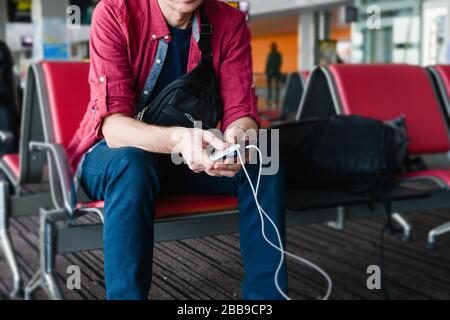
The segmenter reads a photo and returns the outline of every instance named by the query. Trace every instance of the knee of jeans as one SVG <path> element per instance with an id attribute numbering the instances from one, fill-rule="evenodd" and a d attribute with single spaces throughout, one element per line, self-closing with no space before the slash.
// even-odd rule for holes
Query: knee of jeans
<path id="1" fill-rule="evenodd" d="M 130 177 L 133 179 L 133 183 L 138 187 L 142 185 L 142 184 L 147 185 L 150 183 L 159 189 L 159 174 L 157 157 L 155 154 L 136 148 L 129 147 L 121 149 L 119 155 L 117 172 L 121 175 L 125 175 Z"/>

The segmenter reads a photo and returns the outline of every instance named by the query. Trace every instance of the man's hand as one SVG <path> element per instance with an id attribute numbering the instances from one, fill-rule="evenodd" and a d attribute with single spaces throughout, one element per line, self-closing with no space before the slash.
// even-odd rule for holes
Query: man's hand
<path id="1" fill-rule="evenodd" d="M 243 118 L 236 121 L 230 125 L 225 133 L 225 141 L 218 138 L 211 132 L 198 129 L 191 129 L 176 127 L 162 127 L 151 125 L 147 125 L 125 115 L 117 114 L 112 114 L 103 121 L 102 132 L 110 148 L 115 148 L 131 146 L 155 153 L 168 154 L 175 152 L 180 153 L 194 172 L 206 172 L 209 176 L 224 177 L 234 177 L 241 169 L 241 164 L 235 163 L 237 159 L 229 159 L 225 161 L 212 162 L 206 150 L 209 145 L 219 151 L 224 150 L 231 145 L 239 142 L 244 139 L 249 129 L 254 129 L 255 134 L 257 131 L 257 125 L 253 119 L 249 118 Z"/>
<path id="2" fill-rule="evenodd" d="M 252 118 L 246 117 L 237 120 L 230 125 L 225 132 L 224 137 L 225 137 L 225 141 L 228 145 L 239 144 L 243 145 L 247 139 L 256 139 L 258 131 L 258 125 Z M 229 172 L 227 176 L 234 177 L 242 170 L 242 166 L 238 159 L 234 158 L 230 158 L 228 159 L 215 162 L 213 171 Z M 244 161 L 248 162 L 247 156 Z"/>
<path id="3" fill-rule="evenodd" d="M 173 139 L 179 141 L 176 145 L 174 151 L 181 153 L 187 164 L 192 171 L 196 173 L 204 172 L 211 176 L 218 177 L 234 177 L 233 173 L 228 170 L 214 170 L 214 162 L 210 159 L 210 155 L 208 154 L 207 149 L 210 146 L 219 151 L 224 150 L 228 147 L 227 143 L 218 138 L 211 132 L 198 129 L 177 128 L 174 132 Z"/>

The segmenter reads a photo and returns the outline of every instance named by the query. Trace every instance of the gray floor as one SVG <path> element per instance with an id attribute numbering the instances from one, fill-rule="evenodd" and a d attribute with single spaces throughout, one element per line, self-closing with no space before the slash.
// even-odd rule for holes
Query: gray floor
<path id="1" fill-rule="evenodd" d="M 240 299 L 240 280 L 243 274 L 239 254 L 239 241 L 238 234 L 157 244 L 154 262 L 153 286 L 150 297 L 154 299 Z M 368 290 L 366 286 L 366 270 L 369 265 L 379 264 L 379 246 L 381 219 L 368 219 L 349 223 L 345 231 L 338 231 L 319 225 L 291 228 L 288 232 L 288 249 L 317 263 L 329 273 L 334 281 L 333 299 L 384 299 L 383 292 Z M 386 237 L 385 263 L 388 289 L 392 299 L 450 299 L 450 235 L 440 237 L 437 247 L 431 251 L 426 245 L 426 234 L 429 229 L 450 219 L 450 210 L 415 213 L 407 216 L 414 227 L 413 239 L 409 242 L 403 242 L 399 239 L 390 235 Z M 103 252 L 93 252 L 66 255 L 58 258 L 58 278 L 63 289 L 68 275 L 64 272 L 70 264 L 81 266 L 82 276 L 82 289 L 78 291 L 63 290 L 65 297 L 69 299 L 104 299 L 103 264 Z M 21 218 L 12 222 L 12 233 L 18 253 L 19 263 L 23 270 L 27 281 L 38 266 L 37 249 L 37 218 Z M 312 299 L 324 293 L 325 283 L 319 275 L 290 261 L 289 269 L 291 296 L 296 299 Z M 0 256 L 0 294 L 6 294 L 10 285 L 10 275 L 4 259 Z M 45 296 L 41 293 L 36 297 L 44 300 Z"/>

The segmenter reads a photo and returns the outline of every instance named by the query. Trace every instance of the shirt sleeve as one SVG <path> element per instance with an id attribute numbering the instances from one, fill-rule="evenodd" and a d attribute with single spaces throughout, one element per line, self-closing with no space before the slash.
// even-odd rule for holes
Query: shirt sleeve
<path id="1" fill-rule="evenodd" d="M 90 37 L 90 53 L 91 61 L 90 66 L 89 81 L 91 92 L 90 107 L 93 114 L 95 129 L 97 137 L 102 137 L 102 123 L 105 118 L 114 113 L 120 113 L 131 116 L 134 116 L 135 100 L 135 93 L 127 47 L 127 40 L 122 30 L 120 21 L 113 9 L 102 1 L 99 3 L 94 12 Z"/>
<path id="2" fill-rule="evenodd" d="M 221 92 L 224 109 L 222 127 L 223 132 L 232 123 L 237 120 L 244 117 L 250 117 L 259 123 L 259 118 L 257 108 L 257 100 L 255 90 L 253 83 L 253 73 L 251 51 L 251 36 L 244 14 L 239 14 L 239 22 L 231 26 L 231 30 L 227 33 L 231 36 L 222 59 L 219 71 Z"/>

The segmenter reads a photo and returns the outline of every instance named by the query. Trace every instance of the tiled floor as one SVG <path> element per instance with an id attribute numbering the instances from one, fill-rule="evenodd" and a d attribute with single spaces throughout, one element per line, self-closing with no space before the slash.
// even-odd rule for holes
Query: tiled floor
<path id="1" fill-rule="evenodd" d="M 240 282 L 243 272 L 240 260 L 238 235 L 226 235 L 206 238 L 171 242 L 158 244 L 155 251 L 153 285 L 150 297 L 154 299 L 240 299 Z M 368 277 L 366 270 L 369 265 L 379 265 L 379 252 L 380 232 L 383 221 L 378 218 L 347 223 L 346 231 L 337 231 L 322 225 L 290 228 L 288 232 L 288 249 L 313 261 L 329 272 L 334 281 L 333 299 L 384 299 L 384 293 L 378 290 L 367 290 L 366 282 Z M 406 216 L 413 225 L 413 239 L 409 242 L 404 242 L 400 239 L 390 235 L 386 236 L 385 269 L 388 290 L 392 299 L 450 299 L 450 235 L 440 237 L 436 249 L 430 250 L 426 244 L 426 234 L 429 229 L 450 219 L 450 211 L 440 211 L 416 213 Z M 67 255 L 57 258 L 58 279 L 66 299 L 104 299 L 104 294 L 102 251 Z M 12 221 L 12 234 L 18 254 L 18 259 L 26 281 L 30 278 L 38 266 L 37 245 L 37 220 L 33 218 L 23 218 Z M 291 296 L 296 299 L 314 299 L 324 293 L 325 283 L 319 275 L 289 260 L 289 265 Z M 69 291 L 65 285 L 67 277 L 66 270 L 69 265 L 77 265 L 81 267 L 82 275 L 82 289 L 78 291 Z M 10 275 L 4 259 L 0 256 L 0 294 L 7 294 L 10 283 Z M 41 293 L 36 296 L 44 300 L 45 296 Z"/>

